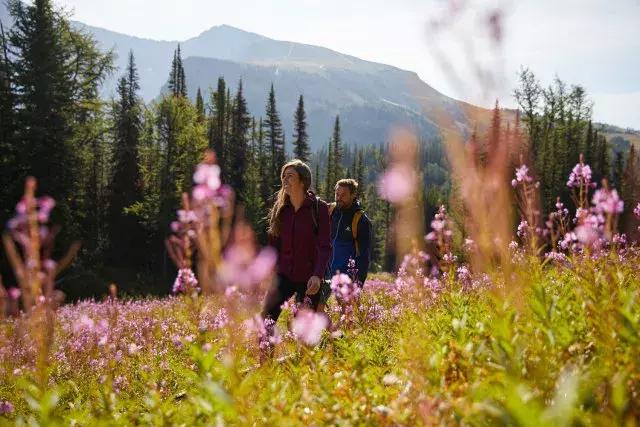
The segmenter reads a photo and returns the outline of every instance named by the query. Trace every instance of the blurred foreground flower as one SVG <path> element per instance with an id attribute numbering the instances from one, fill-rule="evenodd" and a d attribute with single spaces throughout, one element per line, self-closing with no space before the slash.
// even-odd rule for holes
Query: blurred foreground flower
<path id="1" fill-rule="evenodd" d="M 292 330 L 300 341 L 307 345 L 312 346 L 318 343 L 321 337 L 322 333 L 328 326 L 328 320 L 326 315 L 314 312 L 307 309 L 301 309 L 292 322 Z"/>

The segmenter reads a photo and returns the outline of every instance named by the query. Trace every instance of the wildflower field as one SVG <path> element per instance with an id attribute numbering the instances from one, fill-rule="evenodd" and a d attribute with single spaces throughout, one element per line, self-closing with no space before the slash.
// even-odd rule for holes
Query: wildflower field
<path id="1" fill-rule="evenodd" d="M 640 248 L 623 235 L 614 233 L 616 219 L 625 210 L 614 189 L 594 187 L 588 165 L 578 163 L 566 184 L 574 190 L 574 214 L 560 202 L 544 222 L 535 208 L 536 185 L 525 165 L 518 167 L 512 182 L 501 191 L 513 193 L 522 218 L 509 243 L 494 226 L 481 226 L 497 193 L 480 201 L 472 190 L 477 179 L 470 172 L 460 186 L 471 222 L 464 237 L 442 206 L 425 237 L 412 240 L 396 273 L 372 275 L 361 288 L 346 273 L 333 276 L 328 318 L 288 302 L 277 324 L 259 317 L 262 300 L 271 279 L 273 252 L 255 247 L 251 228 L 241 221 L 228 222 L 231 191 L 220 184 L 218 166 L 206 161 L 197 168 L 193 193 L 185 197 L 167 245 L 179 269 L 172 296 L 160 299 L 119 299 L 115 285 L 106 299 L 63 305 L 52 281 L 67 260 L 50 260 L 48 215 L 54 201 L 35 197 L 35 182 L 31 179 L 4 241 L 21 286 L 1 291 L 2 312 L 12 314 L 0 322 L 0 424 L 60 425 L 637 425 L 640 414 L 640 268 Z M 403 204 L 411 189 L 380 188 L 396 198 L 397 216 L 407 223 L 412 219 Z M 379 185 L 404 173 L 410 184 L 411 168 L 397 158 Z M 482 173 L 482 182 L 492 182 L 491 169 Z"/>

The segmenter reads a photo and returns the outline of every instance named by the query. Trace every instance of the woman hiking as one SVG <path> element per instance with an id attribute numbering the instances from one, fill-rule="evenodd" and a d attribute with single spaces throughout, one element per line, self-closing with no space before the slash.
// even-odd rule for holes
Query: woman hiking
<path id="1" fill-rule="evenodd" d="M 311 169 L 301 160 L 293 160 L 283 166 L 281 170 L 282 188 L 278 191 L 276 200 L 270 212 L 268 233 L 270 245 L 276 249 L 278 254 L 277 269 L 277 281 L 266 295 L 263 317 L 269 317 L 276 322 L 281 312 L 281 305 L 296 293 L 296 302 L 303 302 L 306 296 L 310 298 L 312 307 L 316 311 L 319 302 L 321 282 L 327 267 L 331 252 L 329 235 L 330 231 L 328 209 L 327 204 L 310 191 L 311 183 Z"/>

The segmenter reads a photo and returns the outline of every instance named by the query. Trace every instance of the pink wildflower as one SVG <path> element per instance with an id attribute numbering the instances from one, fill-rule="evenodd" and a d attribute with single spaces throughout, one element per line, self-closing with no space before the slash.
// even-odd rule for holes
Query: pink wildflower
<path id="1" fill-rule="evenodd" d="M 326 316 L 306 309 L 301 309 L 293 320 L 292 325 L 292 330 L 300 341 L 307 345 L 312 346 L 318 343 L 320 339 L 323 330 L 325 330 L 328 324 L 328 320 Z"/>
<path id="2" fill-rule="evenodd" d="M 410 197 L 414 190 L 415 186 L 415 177 L 409 168 L 402 166 L 394 166 L 386 171 L 380 179 L 378 183 L 378 192 L 382 198 L 392 203 L 399 203 Z"/>

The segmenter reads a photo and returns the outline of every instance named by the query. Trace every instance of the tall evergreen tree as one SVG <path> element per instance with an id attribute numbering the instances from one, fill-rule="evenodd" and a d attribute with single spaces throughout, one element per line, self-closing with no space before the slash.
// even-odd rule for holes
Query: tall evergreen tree
<path id="1" fill-rule="evenodd" d="M 492 112 L 492 116 L 491 123 L 487 140 L 487 152 L 488 156 L 495 156 L 501 143 L 502 132 L 501 127 L 501 116 L 499 104 L 499 101 L 496 99 L 494 108 Z"/>
<path id="2" fill-rule="evenodd" d="M 79 138 L 74 139 L 76 124 L 86 116 L 85 112 L 98 105 L 97 89 L 112 67 L 112 53 L 101 53 L 92 37 L 73 29 L 64 14 L 54 9 L 50 0 L 37 0 L 30 4 L 26 4 L 19 0 L 9 0 L 8 7 L 15 24 L 9 34 L 9 41 L 16 94 L 16 105 L 22 106 L 17 111 L 17 162 L 21 167 L 13 181 L 21 186 L 25 175 L 32 175 L 39 179 L 39 191 L 50 195 L 58 200 L 56 222 L 62 225 L 65 233 L 78 233 L 79 229 L 73 226 L 75 214 L 71 205 L 74 201 L 73 193 L 77 182 L 81 181 L 78 155 L 81 151 Z"/>
<path id="3" fill-rule="evenodd" d="M 180 44 L 178 44 L 177 48 L 174 52 L 174 57 L 172 62 L 168 85 L 170 92 L 173 96 L 181 96 L 185 97 L 187 96 L 185 75 L 183 66 L 182 61 Z"/>
<path id="4" fill-rule="evenodd" d="M 264 122 L 265 128 L 265 137 L 270 150 L 270 178 L 271 194 L 275 193 L 280 186 L 280 170 L 285 163 L 284 136 L 281 121 L 277 111 L 275 93 L 273 84 L 271 84 L 269 95 L 266 108 L 266 117 Z"/>
<path id="5" fill-rule="evenodd" d="M 227 171 L 227 142 L 226 138 L 225 125 L 227 121 L 227 104 L 226 95 L 227 91 L 225 81 L 223 77 L 219 77 L 216 91 L 211 94 L 211 114 L 209 122 L 209 128 L 208 132 L 209 138 L 209 147 L 213 149 L 217 154 L 218 162 L 223 171 Z"/>
<path id="6" fill-rule="evenodd" d="M 200 87 L 199 86 L 197 90 L 196 101 L 196 110 L 198 115 L 198 119 L 202 122 L 204 122 L 205 118 L 205 109 L 204 102 Z"/>
<path id="7" fill-rule="evenodd" d="M 333 132 L 332 139 L 332 145 L 333 175 L 332 177 L 334 181 L 343 178 L 344 174 L 342 163 L 344 154 L 342 141 L 341 138 L 341 134 L 340 121 L 339 116 L 336 116 Z"/>
<path id="8" fill-rule="evenodd" d="M 586 164 L 592 164 L 594 157 L 594 151 L 595 147 L 594 138 L 594 131 L 591 120 L 589 120 L 587 129 L 586 134 L 585 143 L 584 160 Z"/>
<path id="9" fill-rule="evenodd" d="M 309 161 L 310 151 L 307 131 L 306 114 L 304 108 L 304 104 L 303 95 L 300 95 L 294 119 L 294 156 L 306 163 Z"/>
<path id="10" fill-rule="evenodd" d="M 5 224 L 12 212 L 13 203 L 18 197 L 17 186 L 15 182 L 15 178 L 17 174 L 15 153 L 14 134 L 16 130 L 14 109 L 15 105 L 14 90 L 12 82 L 12 77 L 11 62 L 9 57 L 8 44 L 2 22 L 0 22 L 0 223 Z"/>
<path id="11" fill-rule="evenodd" d="M 258 165 L 258 172 L 261 179 L 260 182 L 260 195 L 264 206 L 269 206 L 269 201 L 272 195 L 271 190 L 270 178 L 271 174 L 270 168 L 272 163 L 270 156 L 271 151 L 265 138 L 264 126 L 262 118 L 259 118 L 257 133 L 258 136 L 257 141 L 258 151 L 257 155 Z"/>
<path id="12" fill-rule="evenodd" d="M 130 52 L 126 75 L 121 78 L 118 85 L 118 98 L 113 107 L 114 138 L 113 173 L 110 190 L 109 221 L 111 240 L 111 259 L 117 263 L 124 261 L 133 261 L 131 254 L 137 251 L 126 251 L 140 242 L 141 235 L 135 218 L 125 215 L 125 210 L 141 198 L 138 152 L 139 139 L 142 126 L 140 102 L 137 93 L 140 87 L 133 52 Z"/>
<path id="13" fill-rule="evenodd" d="M 243 201 L 245 190 L 245 180 L 244 178 L 249 162 L 247 158 L 247 136 L 251 120 L 248 110 L 247 104 L 243 94 L 242 80 L 239 80 L 238 89 L 233 103 L 232 120 L 232 127 L 229 146 L 230 162 L 230 168 L 229 173 L 230 179 L 230 183 L 238 195 L 240 201 Z"/>
<path id="14" fill-rule="evenodd" d="M 623 152 L 617 152 L 614 164 L 613 176 L 612 177 L 613 181 L 612 183 L 615 188 L 621 189 L 622 185 L 622 181 L 624 172 L 624 156 Z"/>

